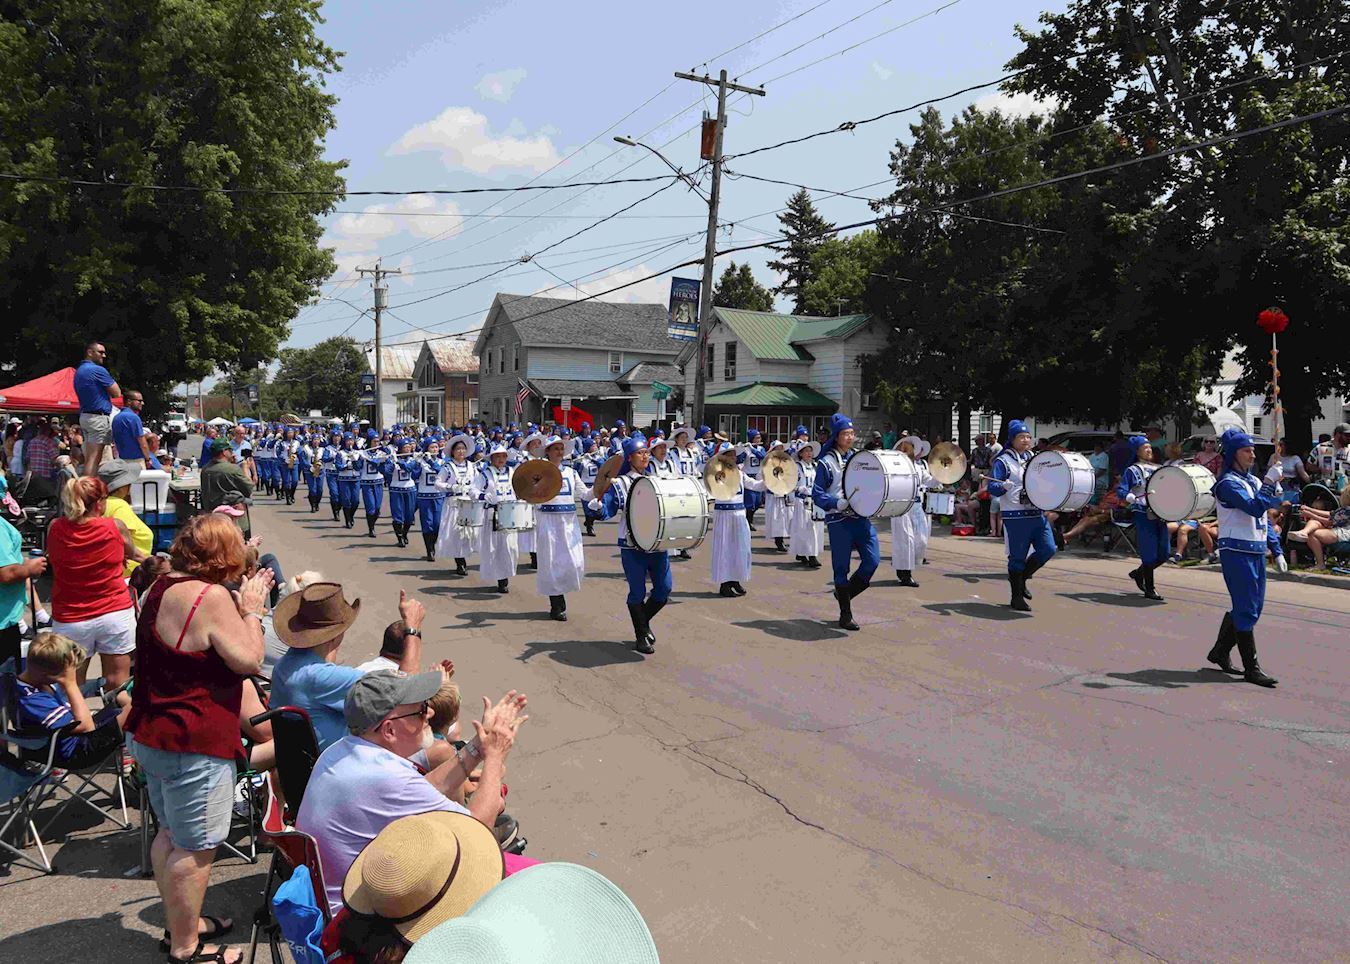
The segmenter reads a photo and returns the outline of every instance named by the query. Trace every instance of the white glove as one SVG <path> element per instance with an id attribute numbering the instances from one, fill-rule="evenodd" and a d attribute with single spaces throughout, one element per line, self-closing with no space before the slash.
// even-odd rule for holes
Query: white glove
<path id="1" fill-rule="evenodd" d="M 1125 500 L 1127 504 L 1132 504 L 1137 501 L 1137 497 L 1134 492 L 1130 492 L 1126 494 Z"/>
<path id="2" fill-rule="evenodd" d="M 849 501 L 845 498 L 840 498 L 837 502 L 836 507 L 836 511 L 846 511 L 849 507 Z"/>
<path id="3" fill-rule="evenodd" d="M 1283 553 L 1277 553 L 1275 556 L 1275 563 L 1276 569 L 1280 574 L 1287 573 L 1289 570 L 1287 560 Z"/>
<path id="4" fill-rule="evenodd" d="M 1277 462 L 1269 467 L 1265 475 L 1264 480 L 1267 484 L 1274 485 L 1279 483 L 1283 476 L 1283 467 L 1281 463 Z"/>
<path id="5" fill-rule="evenodd" d="M 602 507 L 601 500 L 592 498 L 587 504 L 587 507 L 594 512 L 599 512 Z"/>

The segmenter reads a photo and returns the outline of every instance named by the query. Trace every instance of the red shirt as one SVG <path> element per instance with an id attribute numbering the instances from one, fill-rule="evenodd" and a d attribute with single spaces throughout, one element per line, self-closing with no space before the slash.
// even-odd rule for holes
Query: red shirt
<path id="1" fill-rule="evenodd" d="M 52 616 L 56 622 L 75 623 L 130 608 L 133 602 L 123 576 L 125 545 L 114 519 L 104 517 L 77 524 L 62 516 L 54 520 L 49 529 L 47 549 L 53 576 L 52 599 Z"/>

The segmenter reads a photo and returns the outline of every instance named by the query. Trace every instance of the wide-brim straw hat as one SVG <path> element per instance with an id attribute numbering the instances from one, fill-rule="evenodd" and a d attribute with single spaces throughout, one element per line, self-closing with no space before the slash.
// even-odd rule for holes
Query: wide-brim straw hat
<path id="1" fill-rule="evenodd" d="M 463 915 L 438 926 L 416 942 L 405 959 L 406 964 L 626 964 L 660 964 L 657 949 L 643 918 L 625 894 L 614 884 L 592 869 L 570 863 L 545 863 L 517 872 L 487 893 Z"/>
<path id="2" fill-rule="evenodd" d="M 357 856 L 343 882 L 343 903 L 355 914 L 382 918 L 393 925 L 412 944 L 434 928 L 465 913 L 503 880 L 505 871 L 502 853 L 493 832 L 477 819 L 465 814 L 440 811 L 399 818 L 386 826 Z"/>
<path id="3" fill-rule="evenodd" d="M 343 596 L 341 584 L 331 582 L 319 582 L 307 586 L 301 591 L 288 595 L 276 605 L 273 617 L 273 626 L 277 636 L 290 647 L 302 649 L 312 648 L 333 640 L 346 632 L 355 622 L 359 613 L 360 599 L 348 603 Z"/>

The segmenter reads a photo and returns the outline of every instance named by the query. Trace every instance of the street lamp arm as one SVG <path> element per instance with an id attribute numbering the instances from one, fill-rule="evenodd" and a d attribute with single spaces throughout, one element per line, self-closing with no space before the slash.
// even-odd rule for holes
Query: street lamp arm
<path id="1" fill-rule="evenodd" d="M 618 143 L 628 146 L 642 147 L 654 154 L 666 164 L 669 168 L 707 203 L 711 203 L 708 198 L 700 189 L 692 177 L 670 161 L 667 157 L 654 147 L 631 138 L 616 135 L 613 140 Z"/>

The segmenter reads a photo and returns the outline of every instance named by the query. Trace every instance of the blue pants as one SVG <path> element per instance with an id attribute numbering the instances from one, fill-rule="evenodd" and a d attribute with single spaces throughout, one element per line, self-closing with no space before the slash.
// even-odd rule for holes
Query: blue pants
<path id="1" fill-rule="evenodd" d="M 419 495 L 416 500 L 417 510 L 420 522 L 420 528 L 423 533 L 438 533 L 445 499 L 444 495 L 423 496 Z"/>
<path id="2" fill-rule="evenodd" d="M 317 496 L 321 497 L 324 489 L 324 481 L 322 475 L 314 475 L 311 471 L 305 473 L 305 479 L 308 493 L 312 497 Z"/>
<path id="3" fill-rule="evenodd" d="M 850 580 L 849 568 L 852 552 L 856 548 L 859 558 L 859 566 L 853 575 L 865 585 L 870 584 L 870 580 L 880 563 L 880 553 L 877 532 L 870 519 L 857 517 L 846 517 L 836 521 L 829 522 L 828 527 L 834 582 L 836 586 L 843 586 Z"/>
<path id="4" fill-rule="evenodd" d="M 296 466 L 290 466 L 283 462 L 277 464 L 280 470 L 282 487 L 286 489 L 295 489 L 298 485 L 299 481 L 298 472 L 298 462 Z"/>
<path id="5" fill-rule="evenodd" d="M 341 505 L 343 504 L 340 492 L 338 479 L 335 471 L 325 471 L 324 477 L 326 481 L 330 502 L 334 505 Z"/>
<path id="6" fill-rule="evenodd" d="M 1057 552 L 1049 522 L 1043 515 L 1025 516 L 1010 518 L 1005 517 L 1003 523 L 1008 563 L 1008 573 L 1022 573 L 1026 567 L 1029 551 L 1033 551 L 1040 564 L 1044 565 Z"/>
<path id="7" fill-rule="evenodd" d="M 628 604 L 641 604 L 646 596 L 646 584 L 649 577 L 652 584 L 651 598 L 653 602 L 666 602 L 673 588 L 673 580 L 668 553 L 664 551 L 650 553 L 624 546 L 621 550 L 621 563 L 629 586 L 627 600 Z"/>
<path id="8" fill-rule="evenodd" d="M 355 510 L 359 503 L 359 482 L 354 479 L 340 479 L 337 484 L 339 492 L 340 504 L 344 509 Z"/>
<path id="9" fill-rule="evenodd" d="M 416 488 L 394 488 L 390 487 L 389 494 L 390 512 L 393 523 L 400 526 L 413 524 L 416 505 Z M 375 511 L 378 512 L 378 504 Z"/>
<path id="10" fill-rule="evenodd" d="M 1144 566 L 1158 566 L 1163 564 L 1170 555 L 1170 540 L 1166 521 L 1159 519 L 1149 519 L 1147 511 L 1136 510 L 1132 513 L 1139 557 Z"/>
<path id="11" fill-rule="evenodd" d="M 1221 568 L 1231 601 L 1231 611 L 1234 628 L 1238 631 L 1246 632 L 1254 629 L 1262 613 L 1267 577 L 1265 556 L 1254 553 L 1220 549 Z"/>
<path id="12" fill-rule="evenodd" d="M 745 489 L 743 496 L 744 503 L 746 510 L 756 510 L 762 507 L 765 501 L 765 495 L 761 492 L 755 492 Z"/>
<path id="13" fill-rule="evenodd" d="M 384 483 L 368 483 L 362 482 L 359 487 L 366 517 L 378 517 L 382 506 L 384 490 Z"/>

